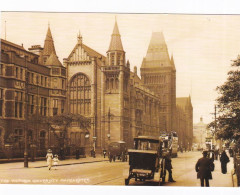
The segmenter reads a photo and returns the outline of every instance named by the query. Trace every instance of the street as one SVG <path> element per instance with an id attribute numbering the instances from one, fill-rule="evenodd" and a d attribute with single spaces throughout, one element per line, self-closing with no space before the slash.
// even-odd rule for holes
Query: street
<path id="1" fill-rule="evenodd" d="M 23 163 L 21 162 L 16 163 L 0 164 L 0 183 L 5 184 L 60 184 L 83 185 L 124 185 L 124 178 L 128 170 L 128 162 L 122 162 L 118 161 L 110 163 L 106 158 L 100 156 L 95 159 L 90 157 L 78 160 L 74 159 L 60 161 L 60 165 L 55 170 L 54 166 L 49 172 L 45 161 L 29 162 L 29 168 L 23 168 Z M 195 171 L 195 165 L 198 159 L 202 156 L 201 152 L 186 152 L 182 153 L 178 153 L 178 158 L 172 158 L 173 172 L 173 178 L 178 182 L 172 183 L 167 182 L 162 186 L 200 186 L 200 180 L 197 179 L 197 175 Z M 228 163 L 228 171 L 225 175 L 221 173 L 220 161 L 214 161 L 215 165 L 215 169 L 213 173 L 213 180 L 210 180 L 210 186 L 215 187 L 233 187 L 231 174 L 232 166 L 232 157 L 230 163 Z M 146 185 L 154 186 L 158 184 L 154 182 L 142 182 L 131 179 L 129 186 L 148 186 Z"/>

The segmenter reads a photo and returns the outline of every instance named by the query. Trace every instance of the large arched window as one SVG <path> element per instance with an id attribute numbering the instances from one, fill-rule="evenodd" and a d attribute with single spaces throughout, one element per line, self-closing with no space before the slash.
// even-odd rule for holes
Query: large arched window
<path id="1" fill-rule="evenodd" d="M 77 114 L 81 114 L 87 116 L 91 114 L 91 85 L 89 80 L 85 74 L 80 73 L 72 77 L 70 84 L 70 109 L 71 113 Z"/>

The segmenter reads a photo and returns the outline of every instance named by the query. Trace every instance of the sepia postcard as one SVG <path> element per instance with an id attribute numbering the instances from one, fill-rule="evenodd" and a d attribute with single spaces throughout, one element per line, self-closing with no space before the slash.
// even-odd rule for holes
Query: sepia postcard
<path id="1" fill-rule="evenodd" d="M 240 62 L 240 15 L 174 14 L 92 13 L 40 12 L 1 12 L 0 103 L 0 184 L 82 185 L 121 186 L 190 187 L 240 187 L 240 137 L 239 128 L 240 106 L 239 90 L 240 76 L 239 72 Z"/>

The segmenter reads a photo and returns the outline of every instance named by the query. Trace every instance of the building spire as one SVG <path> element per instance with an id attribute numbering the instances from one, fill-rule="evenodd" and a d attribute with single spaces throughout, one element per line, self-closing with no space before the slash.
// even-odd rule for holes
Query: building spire
<path id="1" fill-rule="evenodd" d="M 50 28 L 50 24 L 48 22 L 48 28 L 45 40 L 43 52 L 43 56 L 47 56 L 49 57 L 53 52 L 56 56 L 56 53 L 54 43 L 51 32 Z"/>
<path id="2" fill-rule="evenodd" d="M 78 43 L 78 44 L 82 44 L 82 36 L 80 32 L 80 31 L 79 29 L 79 34 L 77 35 Z"/>
<path id="3" fill-rule="evenodd" d="M 142 68 L 147 67 L 145 68 L 154 67 L 152 68 L 161 67 L 171 67 L 172 65 L 171 61 L 169 57 L 168 49 L 165 41 L 164 36 L 162 32 L 153 32 L 147 52 L 146 56 L 143 61 L 142 66 Z"/>
<path id="4" fill-rule="evenodd" d="M 173 56 L 173 53 L 171 56 L 171 63 L 175 70 L 175 64 Z"/>
<path id="5" fill-rule="evenodd" d="M 123 48 L 121 39 L 121 35 L 120 35 L 117 22 L 116 18 L 115 17 L 115 24 L 112 35 L 111 36 L 111 40 L 110 45 L 108 51 L 108 52 L 111 51 L 124 51 Z"/>

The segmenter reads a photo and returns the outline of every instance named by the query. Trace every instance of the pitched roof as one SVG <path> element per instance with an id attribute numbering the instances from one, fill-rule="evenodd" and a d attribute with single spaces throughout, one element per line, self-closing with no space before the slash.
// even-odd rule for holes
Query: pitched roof
<path id="1" fill-rule="evenodd" d="M 164 37 L 162 32 L 153 32 L 151 38 L 147 53 L 142 63 L 142 68 L 147 68 L 166 67 L 171 67 L 172 65 L 172 64 L 169 57 L 168 50 Z"/>
<path id="2" fill-rule="evenodd" d="M 50 56 L 52 52 L 53 53 L 56 55 L 56 53 L 54 43 L 51 32 L 50 27 L 48 27 L 48 30 L 46 36 L 44 45 L 43 54 L 44 55 Z"/>
<path id="3" fill-rule="evenodd" d="M 111 40 L 108 51 L 124 51 L 123 48 L 121 40 L 121 35 L 120 35 L 117 23 L 117 21 L 115 21 L 115 24 L 112 35 L 111 36 Z"/>
<path id="4" fill-rule="evenodd" d="M 59 61 L 57 56 L 55 55 L 57 54 L 52 53 L 48 59 L 47 60 L 45 64 L 45 65 L 50 66 L 62 66 L 61 62 Z"/>
<path id="5" fill-rule="evenodd" d="M 3 39 L 1 39 L 1 42 L 5 43 L 19 49 L 26 51 L 24 47 L 23 48 L 23 44 L 22 46 L 16 44 Z"/>

